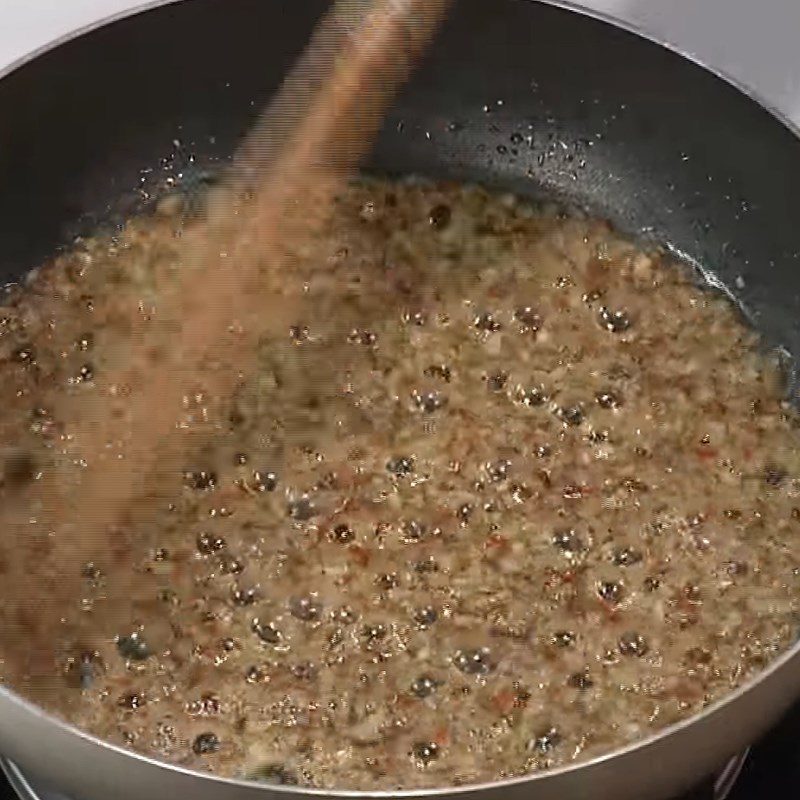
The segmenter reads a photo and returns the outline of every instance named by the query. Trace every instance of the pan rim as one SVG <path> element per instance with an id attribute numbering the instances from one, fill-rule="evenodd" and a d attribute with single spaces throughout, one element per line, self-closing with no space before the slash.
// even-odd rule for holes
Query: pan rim
<path id="1" fill-rule="evenodd" d="M 585 769 L 596 768 L 621 756 L 632 756 L 679 734 L 695 724 L 713 717 L 783 669 L 789 662 L 800 658 L 800 639 L 752 679 L 707 707 L 703 711 L 629 744 L 583 761 L 575 762 L 553 769 L 498 781 L 423 789 L 392 791 L 363 791 L 260 784 L 254 781 L 221 777 L 193 770 L 134 752 L 94 736 L 53 715 L 11 690 L 0 684 L 0 700 L 11 703 L 23 712 L 59 729 L 62 734 L 79 739 L 90 746 L 107 750 L 151 768 L 222 786 L 294 796 L 337 798 L 341 800 L 437 797 L 441 795 L 460 796 L 485 791 L 509 788 L 561 777 Z M 696 55 L 643 29 L 636 24 L 599 10 L 588 8 L 575 0 L 514 0 L 549 6 L 592 19 L 637 37 L 672 53 L 719 79 L 771 116 L 800 142 L 800 123 L 796 123 L 785 113 L 770 103 L 751 85 L 734 77 L 725 71 L 708 65 Z M 16 59 L 0 70 L 0 81 L 62 46 L 118 22 L 151 11 L 191 0 L 147 0 L 132 7 L 100 18 L 56 38 Z"/>

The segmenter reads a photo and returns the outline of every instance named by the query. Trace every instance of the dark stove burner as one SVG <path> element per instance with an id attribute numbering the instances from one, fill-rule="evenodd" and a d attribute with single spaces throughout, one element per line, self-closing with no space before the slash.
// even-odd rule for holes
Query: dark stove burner
<path id="1" fill-rule="evenodd" d="M 44 789 L 35 785 L 25 777 L 19 768 L 11 762 L 0 758 L 0 796 L 12 798 L 15 793 L 21 800 L 71 800 L 61 794 Z M 716 779 L 711 779 L 701 786 L 678 800 L 734 800 L 731 792 L 748 758 L 749 750 L 732 759 Z M 4 772 L 9 791 L 3 785 L 2 776 Z"/>

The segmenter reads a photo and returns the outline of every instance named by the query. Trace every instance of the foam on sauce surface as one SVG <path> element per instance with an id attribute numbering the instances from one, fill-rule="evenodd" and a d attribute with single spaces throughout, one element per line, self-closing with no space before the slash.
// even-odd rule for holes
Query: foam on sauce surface
<path id="1" fill-rule="evenodd" d="M 362 181 L 340 196 L 331 225 L 287 277 L 286 295 L 303 296 L 307 314 L 286 332 L 261 339 L 258 375 L 244 377 L 234 399 L 207 396 L 201 374 L 186 396 L 180 424 L 198 444 L 188 464 L 161 487 L 169 495 L 139 509 L 113 542 L 81 542 L 79 593 L 47 633 L 56 654 L 32 676 L 30 661 L 17 661 L 13 641 L 3 641 L 5 679 L 40 703 L 103 738 L 188 767 L 271 782 L 365 790 L 445 786 L 515 776 L 604 753 L 696 713 L 758 673 L 793 642 L 797 631 L 800 476 L 797 418 L 782 402 L 779 376 L 726 300 L 697 288 L 692 277 L 659 253 L 644 253 L 599 222 L 537 213 L 520 201 L 463 186 Z M 1 340 L 5 501 L 35 502 L 39 472 L 74 482 L 80 474 L 59 413 L 67 399 L 92 398 L 94 376 L 125 352 L 129 309 L 156 314 L 156 287 L 174 268 L 176 216 L 133 220 L 113 246 L 100 239 L 60 258 L 7 304 Z M 1 562 L 26 565 L 34 592 L 53 546 L 39 534 L 0 549 Z M 114 594 L 124 594 L 126 615 L 105 613 Z M 80 533 L 54 530 L 55 542 Z M 0 615 L 14 614 L 11 597 Z"/>

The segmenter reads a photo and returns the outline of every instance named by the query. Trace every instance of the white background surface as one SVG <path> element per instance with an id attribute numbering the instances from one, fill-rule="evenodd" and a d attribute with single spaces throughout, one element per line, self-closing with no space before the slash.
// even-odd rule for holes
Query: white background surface
<path id="1" fill-rule="evenodd" d="M 800 122 L 800 0 L 584 0 L 584 4 L 627 20 L 749 85 L 771 105 Z M 96 21 L 142 5 L 143 0 L 0 0 L 0 70 L 53 40 Z M 291 3 L 303 0 L 279 0 Z"/>

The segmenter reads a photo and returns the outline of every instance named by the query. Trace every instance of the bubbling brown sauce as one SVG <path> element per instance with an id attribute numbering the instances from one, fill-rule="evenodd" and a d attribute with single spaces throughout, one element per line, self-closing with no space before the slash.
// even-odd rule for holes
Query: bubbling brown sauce
<path id="1" fill-rule="evenodd" d="M 697 287 L 692 275 L 659 252 L 644 252 L 601 222 L 538 211 L 518 199 L 460 185 L 360 180 L 339 195 L 330 222 L 296 258 L 284 290 L 303 312 L 287 330 L 260 338 L 256 375 L 243 375 L 234 397 L 211 396 L 201 374 L 187 392 L 176 426 L 190 444 L 186 464 L 169 469 L 156 493 L 148 489 L 111 541 L 82 541 L 77 523 L 0 544 L 0 567 L 30 594 L 72 580 L 77 592 L 55 619 L 33 620 L 17 597 L 4 596 L 0 622 L 30 628 L 43 650 L 6 637 L 0 666 L 9 685 L 98 737 L 186 767 L 274 783 L 361 790 L 437 787 L 500 779 L 578 761 L 625 745 L 705 708 L 754 676 L 794 642 L 797 630 L 800 511 L 797 417 L 782 401 L 780 375 L 727 300 Z M 7 301 L 0 336 L 4 504 L 21 505 L 34 522 L 44 479 L 76 484 L 84 467 L 71 444 L 64 409 L 92 400 L 96 377 L 124 356 L 132 329 L 158 317 L 157 287 L 174 274 L 183 219 L 179 199 L 169 199 L 153 217 L 132 220 L 119 236 L 88 241 L 44 268 Z M 124 419 L 126 387 L 119 386 L 117 413 Z M 146 369 L 130 380 L 147 383 Z"/>

